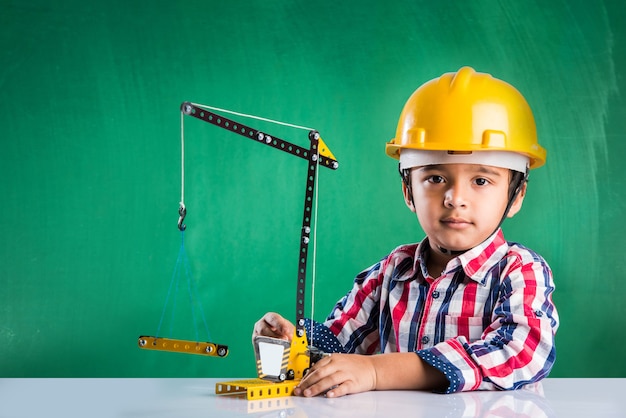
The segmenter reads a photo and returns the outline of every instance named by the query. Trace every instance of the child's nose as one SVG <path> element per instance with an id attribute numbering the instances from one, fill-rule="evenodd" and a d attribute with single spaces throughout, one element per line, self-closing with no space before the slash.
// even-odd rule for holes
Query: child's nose
<path id="1" fill-rule="evenodd" d="M 452 184 L 447 190 L 444 196 L 444 205 L 449 208 L 462 207 L 466 206 L 465 194 L 465 190 L 461 185 L 457 184 Z"/>

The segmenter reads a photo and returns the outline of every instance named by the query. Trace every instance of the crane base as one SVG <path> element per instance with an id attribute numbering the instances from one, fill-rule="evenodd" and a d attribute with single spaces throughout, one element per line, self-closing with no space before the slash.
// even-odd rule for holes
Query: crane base
<path id="1" fill-rule="evenodd" d="M 216 394 L 221 395 L 245 395 L 245 399 L 252 400 L 291 396 L 295 387 L 300 383 L 300 379 L 281 382 L 271 382 L 259 378 L 255 379 L 247 379 L 216 383 Z"/>

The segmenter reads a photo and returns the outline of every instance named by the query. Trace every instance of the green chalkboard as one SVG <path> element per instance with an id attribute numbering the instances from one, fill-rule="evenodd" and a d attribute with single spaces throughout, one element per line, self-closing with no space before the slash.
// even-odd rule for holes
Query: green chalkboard
<path id="1" fill-rule="evenodd" d="M 532 173 L 523 212 L 504 224 L 505 236 L 541 252 L 553 268 L 557 289 L 554 296 L 562 321 L 557 337 L 558 359 L 551 376 L 625 376 L 626 268 L 621 244 L 626 236 L 626 179 L 621 170 L 626 152 L 626 17 L 622 1 L 451 1 L 347 2 L 315 1 L 99 1 L 29 2 L 2 0 L 0 18 L 0 197 L 0 376 L 119 376 L 252 377 L 256 375 L 250 336 L 253 323 L 266 311 L 273 310 L 294 318 L 298 251 L 306 162 L 194 119 L 185 120 L 185 201 L 188 211 L 184 241 L 191 276 L 213 341 L 231 347 L 228 358 L 214 358 L 138 350 L 137 336 L 157 332 L 182 241 L 177 225 L 181 190 L 180 103 L 190 101 L 315 128 L 340 162 L 339 170 L 319 170 L 314 302 L 311 259 L 306 310 L 320 321 L 350 286 L 354 276 L 400 244 L 421 240 L 421 230 L 403 202 L 395 162 L 384 155 L 384 145 L 393 135 L 402 105 L 417 85 L 466 64 L 508 81 L 522 91 L 534 110 L 541 144 L 548 150 L 548 164 Z M 172 329 L 172 338 L 192 339 L 196 336 L 185 282 L 181 282 L 173 321 L 168 311 L 163 329 Z M 306 148 L 306 131 L 246 119 L 247 123 Z"/>

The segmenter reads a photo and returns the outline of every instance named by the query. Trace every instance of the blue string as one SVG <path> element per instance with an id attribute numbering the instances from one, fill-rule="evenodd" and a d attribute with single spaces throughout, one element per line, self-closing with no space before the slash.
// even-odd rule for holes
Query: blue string
<path id="1" fill-rule="evenodd" d="M 194 300 L 192 289 L 192 279 L 189 267 L 188 259 L 185 255 L 184 260 L 187 283 L 189 301 L 191 308 L 192 319 L 193 321 L 196 341 L 199 341 L 197 322 L 195 313 Z"/>
<path id="2" fill-rule="evenodd" d="M 159 337 L 161 329 L 169 301 L 174 283 L 176 282 L 176 288 L 178 288 L 179 271 L 180 261 L 183 255 L 184 251 L 184 233 L 185 232 L 181 231 L 181 246 L 178 255 L 177 259 L 171 279 L 166 298 L 157 330 L 156 336 Z M 171 324 L 170 326 L 170 336 L 171 334 Z"/>
<path id="3" fill-rule="evenodd" d="M 180 280 L 180 274 L 177 274 L 175 291 L 173 301 L 173 305 L 170 317 L 169 331 L 167 335 L 167 338 L 171 338 L 174 324 L 175 323 L 175 319 L 176 309 L 178 297 L 178 292 Z M 178 262 L 175 268 L 177 272 L 179 268 Z M 181 250 L 182 252 L 182 247 Z"/>
<path id="4" fill-rule="evenodd" d="M 207 341 L 210 341 L 210 334 L 204 311 L 193 280 L 189 261 L 184 244 L 184 231 L 181 231 L 181 244 L 166 298 L 157 330 L 156 336 L 159 337 L 173 288 L 174 288 L 174 295 L 173 306 L 170 318 L 169 332 L 167 338 L 171 338 L 175 317 L 178 291 L 180 282 L 181 264 L 184 264 L 186 278 L 190 303 L 192 312 L 196 341 L 199 341 L 198 327 L 195 309 L 195 304 L 198 304 L 201 316 L 207 335 Z"/>
<path id="5" fill-rule="evenodd" d="M 203 305 L 202 307 L 201 298 L 197 295 L 199 294 L 192 276 L 188 258 L 185 253 L 184 259 L 186 274 L 187 274 L 190 302 L 192 308 L 192 312 L 194 320 L 194 325 L 196 333 L 196 341 L 199 341 L 198 332 L 197 322 L 195 313 L 194 308 L 197 303 L 207 336 L 207 341 L 211 340 L 209 329 L 204 312 Z"/>

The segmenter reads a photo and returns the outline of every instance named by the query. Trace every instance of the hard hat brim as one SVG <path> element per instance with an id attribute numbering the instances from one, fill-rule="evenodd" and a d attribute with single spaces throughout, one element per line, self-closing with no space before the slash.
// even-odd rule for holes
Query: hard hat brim
<path id="1" fill-rule="evenodd" d="M 467 164 L 477 164 L 505 168 L 525 173 L 530 165 L 530 160 L 526 155 L 508 151 L 489 151 L 467 152 L 441 151 L 408 149 L 403 149 L 399 157 L 401 169 L 405 169 L 422 166 L 431 165 L 460 163 Z"/>

